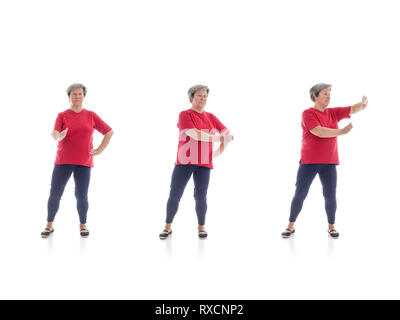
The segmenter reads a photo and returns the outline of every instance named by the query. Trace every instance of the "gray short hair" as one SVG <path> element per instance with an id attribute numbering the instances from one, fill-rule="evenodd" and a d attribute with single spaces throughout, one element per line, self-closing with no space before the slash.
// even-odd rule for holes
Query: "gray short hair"
<path id="1" fill-rule="evenodd" d="M 189 88 L 188 93 L 189 98 L 190 102 L 192 102 L 194 95 L 197 91 L 199 91 L 203 90 L 207 92 L 207 96 L 209 93 L 209 88 L 207 86 L 203 85 L 196 85 Z"/>
<path id="2" fill-rule="evenodd" d="M 84 96 L 86 96 L 87 90 L 87 89 L 83 84 L 77 83 L 75 83 L 71 85 L 67 88 L 67 92 L 68 96 L 69 97 L 72 90 L 81 88 L 83 91 Z"/>
<path id="3" fill-rule="evenodd" d="M 328 88 L 331 89 L 332 85 L 323 83 L 321 83 L 314 85 L 310 90 L 310 97 L 313 102 L 315 102 L 315 98 L 319 96 L 319 93 L 323 90 Z"/>

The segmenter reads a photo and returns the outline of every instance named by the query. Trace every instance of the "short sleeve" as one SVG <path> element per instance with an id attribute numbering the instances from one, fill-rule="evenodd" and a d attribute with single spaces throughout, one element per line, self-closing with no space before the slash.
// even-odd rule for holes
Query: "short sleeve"
<path id="1" fill-rule="evenodd" d="M 103 135 L 112 130 L 112 128 L 105 123 L 97 114 L 93 112 L 94 128 L 98 131 L 103 134 Z"/>
<path id="2" fill-rule="evenodd" d="M 63 118 L 62 113 L 59 113 L 57 117 L 55 122 L 54 129 L 55 130 L 59 132 L 63 131 L 62 130 L 63 124 Z"/>
<path id="3" fill-rule="evenodd" d="M 307 110 L 303 112 L 302 117 L 302 126 L 308 131 L 318 126 L 320 126 L 320 123 L 317 118 L 313 113 Z"/>
<path id="4" fill-rule="evenodd" d="M 220 133 L 224 131 L 225 132 L 229 131 L 221 121 L 214 115 L 212 115 L 215 121 L 215 124 L 216 128 L 218 131 Z"/>
<path id="5" fill-rule="evenodd" d="M 180 113 L 178 123 L 178 127 L 182 132 L 182 130 L 195 128 L 195 125 L 189 113 L 184 111 Z"/>
<path id="6" fill-rule="evenodd" d="M 343 107 L 331 108 L 331 112 L 333 112 L 334 113 L 337 120 L 337 122 L 341 121 L 341 120 L 346 118 L 350 118 L 351 114 L 350 116 L 351 110 L 351 106 L 347 107 Z"/>

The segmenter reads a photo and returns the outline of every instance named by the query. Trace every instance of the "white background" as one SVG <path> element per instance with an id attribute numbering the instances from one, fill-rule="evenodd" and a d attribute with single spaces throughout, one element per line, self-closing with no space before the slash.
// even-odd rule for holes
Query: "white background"
<path id="1" fill-rule="evenodd" d="M 398 91 L 400 50 L 398 36 L 400 25 L 396 1 L 159 1 L 37 1 L 1 1 L 0 8 L 1 51 L 0 73 L 2 149 L 0 193 L 0 298 L 135 299 L 300 299 L 400 298 L 398 287 L 400 266 L 398 231 L 399 214 Z M 320 181 L 315 179 L 296 226 L 296 236 L 289 240 L 281 239 L 280 234 L 287 224 L 301 147 L 301 112 L 312 105 L 308 95 L 309 88 L 317 82 L 332 83 L 331 107 L 357 103 L 365 93 L 369 99 L 368 109 L 352 117 L 353 131 L 339 139 L 338 195 L 337 228 L 341 235 L 339 240 L 329 240 Z M 82 82 L 89 88 L 84 107 L 94 111 L 114 129 L 115 134 L 107 150 L 95 159 L 89 194 L 88 228 L 92 232 L 89 239 L 80 239 L 72 178 L 65 191 L 55 224 L 55 233 L 49 240 L 39 238 L 46 222 L 46 210 L 56 146 L 50 135 L 57 114 L 69 107 L 66 89 L 73 82 Z M 188 185 L 175 220 L 173 238 L 163 242 L 157 238 L 162 229 L 178 139 L 177 121 L 179 112 L 189 108 L 186 90 L 194 84 L 206 84 L 211 88 L 206 110 L 215 114 L 234 134 L 235 140 L 215 162 L 209 190 L 207 221 L 208 239 L 202 242 L 197 238 L 192 181 Z M 95 133 L 95 147 L 103 137 Z"/>

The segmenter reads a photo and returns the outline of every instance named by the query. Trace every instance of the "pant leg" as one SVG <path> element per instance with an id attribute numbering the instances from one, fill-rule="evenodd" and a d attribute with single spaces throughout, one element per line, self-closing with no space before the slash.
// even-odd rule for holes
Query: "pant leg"
<path id="1" fill-rule="evenodd" d="M 313 180 L 321 167 L 321 164 L 300 164 L 297 174 L 296 189 L 294 197 L 292 201 L 291 206 L 289 222 L 295 222 L 302 208 L 303 204 Z"/>
<path id="2" fill-rule="evenodd" d="M 50 195 L 48 201 L 48 215 L 47 222 L 53 222 L 58 211 L 61 197 L 62 197 L 65 187 L 73 171 L 73 165 L 55 165 L 53 171 L 52 175 Z"/>
<path id="3" fill-rule="evenodd" d="M 207 210 L 207 192 L 209 184 L 210 176 L 211 169 L 206 167 L 201 166 L 197 166 L 197 167 L 194 171 L 193 176 L 195 188 L 194 191 L 194 195 L 196 203 L 196 212 L 198 219 L 198 224 L 202 226 L 205 224 L 205 218 Z"/>
<path id="4" fill-rule="evenodd" d="M 337 205 L 336 196 L 337 177 L 336 164 L 327 164 L 320 170 L 319 175 L 323 188 L 323 193 L 325 200 L 325 208 L 328 219 L 329 224 L 335 224 L 335 217 Z"/>
<path id="5" fill-rule="evenodd" d="M 182 196 L 186 186 L 193 172 L 195 166 L 191 165 L 176 165 L 173 171 L 171 181 L 169 198 L 167 203 L 166 222 L 168 224 L 172 223 L 175 216 L 178 210 L 180 200 Z"/>
<path id="6" fill-rule="evenodd" d="M 75 190 L 75 194 L 77 201 L 77 208 L 79 216 L 80 222 L 82 224 L 86 224 L 87 219 L 88 205 L 88 191 L 90 180 L 91 168 L 86 166 L 77 165 L 74 170 Z"/>

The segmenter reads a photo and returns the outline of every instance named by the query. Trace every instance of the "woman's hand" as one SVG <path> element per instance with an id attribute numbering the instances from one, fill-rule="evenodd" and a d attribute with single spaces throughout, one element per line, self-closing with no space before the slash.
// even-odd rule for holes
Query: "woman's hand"
<path id="1" fill-rule="evenodd" d="M 214 158 L 218 157 L 221 153 L 219 149 L 215 151 L 213 151 L 212 156 L 212 158 Z"/>
<path id="2" fill-rule="evenodd" d="M 226 135 L 222 135 L 221 138 L 221 142 L 224 143 L 228 143 L 234 140 L 234 139 L 233 135 L 229 134 L 224 134 Z"/>
<path id="3" fill-rule="evenodd" d="M 101 153 L 102 153 L 109 143 L 112 136 L 114 132 L 111 130 L 105 134 L 103 138 L 103 140 L 99 147 L 96 149 L 92 149 L 88 152 L 92 155 L 95 156 L 100 154 Z"/>
<path id="4" fill-rule="evenodd" d="M 367 107 L 368 101 L 367 97 L 365 96 L 363 96 L 362 99 L 362 101 L 352 106 L 351 107 L 351 111 L 350 113 L 351 115 L 356 113 L 360 111 L 365 109 Z"/>
<path id="5" fill-rule="evenodd" d="M 66 128 L 66 129 L 60 132 L 59 141 L 63 140 L 66 136 L 68 131 L 68 128 Z"/>
<path id="6" fill-rule="evenodd" d="M 362 105 L 362 110 L 366 108 L 368 103 L 368 98 L 365 96 L 362 97 L 362 103 L 361 101 Z"/>
<path id="7" fill-rule="evenodd" d="M 225 143 L 221 143 L 218 149 L 214 151 L 213 150 L 212 157 L 215 158 L 221 155 L 224 150 L 225 150 L 226 146 L 226 144 Z"/>
<path id="8" fill-rule="evenodd" d="M 99 155 L 102 151 L 103 150 L 95 149 L 91 149 L 89 152 L 90 154 L 94 156 Z"/>
<path id="9" fill-rule="evenodd" d="M 56 130 L 55 129 L 52 133 L 52 136 L 55 140 L 59 142 L 60 141 L 61 141 L 66 137 L 68 130 L 68 128 L 66 128 L 66 129 L 60 132 L 59 132 Z"/>
<path id="10" fill-rule="evenodd" d="M 342 134 L 346 134 L 351 131 L 353 127 L 352 123 L 350 123 L 347 125 L 342 129 L 341 128 Z"/>

